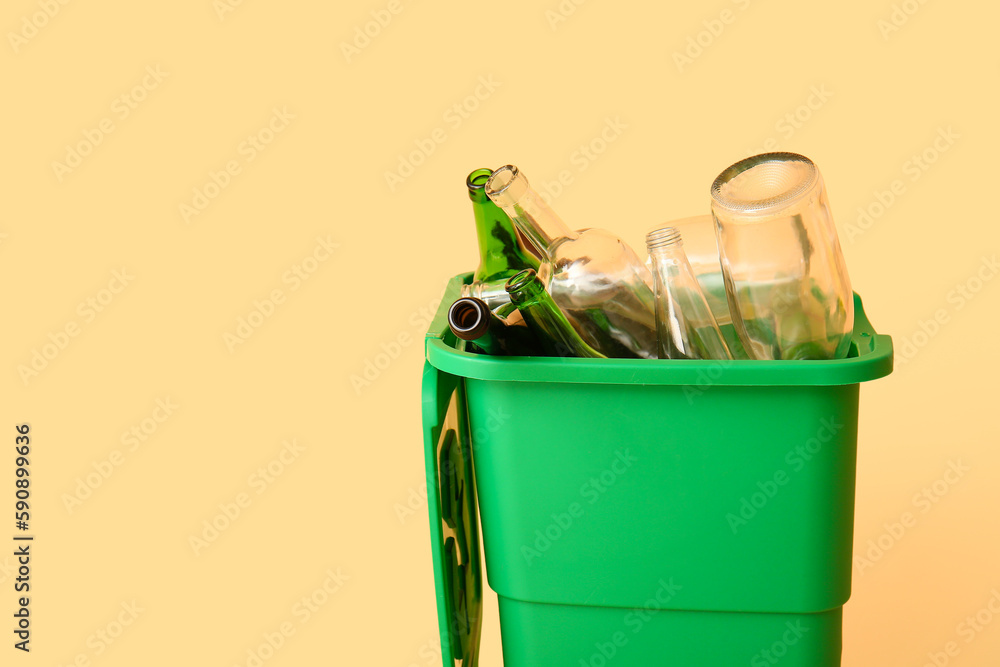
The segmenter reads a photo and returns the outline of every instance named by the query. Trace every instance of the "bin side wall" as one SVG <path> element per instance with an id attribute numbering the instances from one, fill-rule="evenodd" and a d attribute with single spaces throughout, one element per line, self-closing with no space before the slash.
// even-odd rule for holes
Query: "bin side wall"
<path id="1" fill-rule="evenodd" d="M 518 600 L 577 605 L 640 607 L 658 594 L 664 608 L 772 612 L 815 612 L 840 607 L 850 595 L 857 429 L 858 385 L 812 387 L 670 386 L 471 381 L 467 380 L 469 413 L 489 584 L 499 595 Z"/>
<path id="2" fill-rule="evenodd" d="M 500 612 L 505 667 L 578 667 L 582 665 L 613 665 L 617 667 L 731 667 L 735 665 L 780 665 L 784 667 L 840 667 L 842 651 L 842 608 L 814 614 L 781 614 L 660 610 L 655 607 L 631 609 L 579 607 L 521 602 L 500 597 Z"/>

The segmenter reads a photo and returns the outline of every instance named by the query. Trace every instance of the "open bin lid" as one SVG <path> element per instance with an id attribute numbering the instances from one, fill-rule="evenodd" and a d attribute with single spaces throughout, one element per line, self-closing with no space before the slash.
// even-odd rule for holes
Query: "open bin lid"
<path id="1" fill-rule="evenodd" d="M 482 619 L 482 570 L 480 553 L 478 515 L 463 378 L 439 371 L 425 361 L 422 388 L 422 398 L 426 477 L 428 488 L 428 503 L 439 627 L 443 664 L 449 667 L 473 667 L 477 665 Z"/>

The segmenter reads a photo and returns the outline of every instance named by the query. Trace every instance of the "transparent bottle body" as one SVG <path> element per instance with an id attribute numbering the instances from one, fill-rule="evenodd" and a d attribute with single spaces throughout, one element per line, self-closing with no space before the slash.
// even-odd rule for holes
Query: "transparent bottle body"
<path id="1" fill-rule="evenodd" d="M 722 267 L 733 323 L 748 354 L 755 359 L 835 359 L 847 356 L 853 324 L 853 293 L 821 176 L 812 161 L 792 153 L 772 153 L 745 159 L 721 173 L 712 186 L 712 206 Z"/>
<path id="2" fill-rule="evenodd" d="M 684 251 L 693 272 L 700 284 L 703 292 L 717 322 L 720 326 L 731 322 L 728 304 L 715 233 L 715 224 L 711 214 L 707 214 L 668 221 L 659 228 L 672 227 L 681 234 Z M 652 272 L 652 260 L 649 256 L 646 261 Z"/>
<path id="3" fill-rule="evenodd" d="M 680 233 L 674 228 L 668 227 L 651 232 L 647 236 L 647 243 L 654 281 L 655 309 L 655 318 L 658 341 L 658 354 L 660 359 L 708 359 L 727 360 L 733 358 L 698 280 L 686 256 Z"/>
<path id="4" fill-rule="evenodd" d="M 684 252 L 725 340 L 727 346 L 734 359 L 750 359 L 747 354 L 733 324 L 718 250 L 714 219 L 710 213 L 668 221 L 663 227 L 673 227 L 681 234 Z M 652 272 L 652 259 L 647 255 L 646 263 Z"/>
<path id="5" fill-rule="evenodd" d="M 552 270 L 547 290 L 587 343 L 607 356 L 657 358 L 652 275 L 632 249 L 617 236 L 603 229 L 591 228 L 571 231 L 532 188 L 516 168 L 508 165 L 494 172 L 487 186 L 487 194 L 496 202 L 539 251 Z"/>

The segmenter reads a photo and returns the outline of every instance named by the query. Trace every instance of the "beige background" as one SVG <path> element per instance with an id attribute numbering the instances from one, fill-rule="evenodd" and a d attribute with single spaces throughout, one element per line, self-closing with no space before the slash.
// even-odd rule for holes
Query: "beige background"
<path id="1" fill-rule="evenodd" d="M 4 314 L 0 419 L 6 430 L 0 509 L 13 526 L 13 424 L 27 421 L 32 427 L 32 653 L 0 645 L 0 665 L 247 665 L 268 634 L 291 631 L 265 665 L 433 665 L 436 630 L 419 423 L 420 339 L 446 278 L 476 264 L 474 228 L 462 181 L 471 168 L 515 162 L 539 188 L 564 178 L 553 205 L 572 226 L 614 228 L 636 247 L 652 225 L 707 211 L 710 180 L 729 163 L 767 147 L 799 151 L 815 159 L 825 177 L 854 284 L 876 326 L 896 338 L 897 371 L 862 390 L 856 555 L 868 559 L 869 539 L 888 548 L 868 565 L 859 560 L 845 619 L 845 665 L 923 665 L 954 641 L 948 665 L 993 665 L 1000 655 L 1000 617 L 970 633 L 964 621 L 985 607 L 1000 584 L 998 525 L 997 314 L 995 178 L 998 54 L 995 3 L 721 1 L 702 3 L 492 3 L 191 1 L 152 4 L 112 0 L 8 0 L 0 11 L 4 139 L 0 211 L 0 307 Z M 488 601 L 482 665 L 501 665 L 495 603 Z M 14 608 L 12 558 L 0 556 L 0 612 L 9 620 Z M 385 350 L 394 356 L 363 385 L 355 379 Z M 968 469 L 942 482 L 952 462 Z M 891 525 L 912 514 L 902 533 Z"/>

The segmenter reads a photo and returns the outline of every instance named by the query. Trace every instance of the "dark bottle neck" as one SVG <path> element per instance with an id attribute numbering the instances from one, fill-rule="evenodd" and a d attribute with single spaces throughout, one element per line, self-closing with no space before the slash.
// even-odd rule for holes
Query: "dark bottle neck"
<path id="1" fill-rule="evenodd" d="M 448 312 L 449 327 L 458 338 L 469 341 L 489 355 L 504 355 L 533 356 L 538 354 L 538 345 L 533 335 L 519 318 L 506 319 L 491 311 L 488 305 L 481 300 L 473 297 L 461 297 L 454 302 Z"/>

